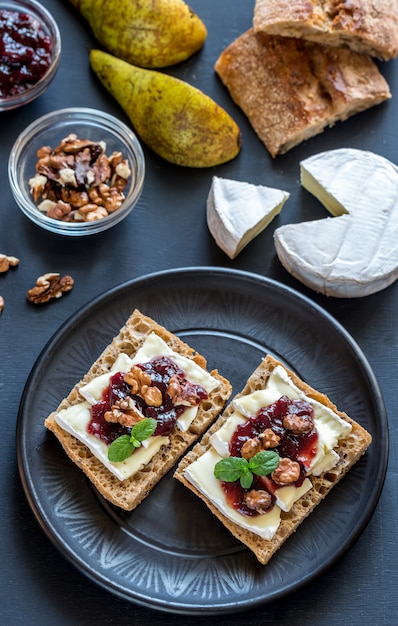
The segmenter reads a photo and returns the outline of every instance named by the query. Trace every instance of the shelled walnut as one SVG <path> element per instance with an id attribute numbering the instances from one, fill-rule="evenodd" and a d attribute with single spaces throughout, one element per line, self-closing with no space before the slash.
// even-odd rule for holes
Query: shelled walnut
<path id="1" fill-rule="evenodd" d="M 129 163 L 119 151 L 114 151 L 110 156 L 106 155 L 106 145 L 103 141 L 96 142 L 85 139 L 80 139 L 73 133 L 62 140 L 57 147 L 43 146 L 37 152 L 36 175 L 29 180 L 30 191 L 37 208 L 51 218 L 58 220 L 72 222 L 85 222 L 103 219 L 120 208 L 125 200 L 124 192 L 131 174 Z"/>
<path id="2" fill-rule="evenodd" d="M 136 366 L 133 366 L 130 371 L 125 374 L 124 380 L 131 388 L 132 393 L 139 396 L 144 399 L 144 400 L 148 406 L 160 407 L 162 403 L 162 394 L 159 388 L 151 385 L 151 376 Z"/>
<path id="3" fill-rule="evenodd" d="M 61 277 L 59 273 L 48 273 L 39 277 L 36 282 L 36 285 L 27 292 L 27 299 L 34 304 L 41 304 L 60 297 L 66 292 L 70 291 L 73 287 L 74 281 L 72 277 L 68 275 Z"/>
<path id="4" fill-rule="evenodd" d="M 300 464 L 287 457 L 284 457 L 280 459 L 278 467 L 272 472 L 271 477 L 273 481 L 280 485 L 288 485 L 293 483 L 299 479 L 300 473 Z"/>
<path id="5" fill-rule="evenodd" d="M 142 413 L 137 409 L 136 404 L 131 397 L 128 396 L 118 400 L 113 404 L 109 410 L 105 411 L 104 418 L 107 422 L 118 423 L 126 427 L 132 427 L 141 420 L 143 419 Z"/>
<path id="6" fill-rule="evenodd" d="M 14 256 L 9 256 L 0 252 L 0 273 L 4 273 L 8 271 L 11 267 L 15 267 L 19 264 L 20 260 Z M 0 296 L 0 315 L 5 307 L 5 301 L 3 297 L 4 296 Z"/>
<path id="7" fill-rule="evenodd" d="M 4 254 L 0 253 L 0 273 L 3 273 L 8 271 L 10 267 L 14 267 L 18 265 L 19 263 L 19 259 L 13 256 L 8 256 Z"/>

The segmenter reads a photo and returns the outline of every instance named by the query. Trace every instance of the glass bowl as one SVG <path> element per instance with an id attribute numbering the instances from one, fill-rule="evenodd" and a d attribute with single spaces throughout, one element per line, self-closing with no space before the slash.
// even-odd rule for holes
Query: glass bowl
<path id="1" fill-rule="evenodd" d="M 112 227 L 125 218 L 135 206 L 142 192 L 145 175 L 145 161 L 141 146 L 136 136 L 129 127 L 114 117 L 101 111 L 87 108 L 66 108 L 49 113 L 30 124 L 18 137 L 10 153 L 8 167 L 10 185 L 16 202 L 25 215 L 34 223 L 51 232 L 71 236 L 83 236 L 104 231 Z M 45 145 L 54 149 L 70 134 L 76 134 L 79 139 L 106 143 L 105 153 L 109 157 L 114 151 L 121 152 L 123 158 L 128 160 L 131 172 L 124 193 L 125 197 L 122 206 L 104 218 L 93 221 L 69 222 L 49 217 L 37 207 L 32 195 L 29 181 L 36 175 L 37 150 Z"/>
<path id="2" fill-rule="evenodd" d="M 61 36 L 57 25 L 53 17 L 44 6 L 34 0 L 24 0 L 16 1 L 11 0 L 0 2 L 0 11 L 7 11 L 16 12 L 22 14 L 27 14 L 39 22 L 44 33 L 50 38 L 51 46 L 51 59 L 48 68 L 43 76 L 29 88 L 15 95 L 0 96 L 0 112 L 20 107 L 30 102 L 42 94 L 47 88 L 52 81 L 58 68 L 61 52 Z"/>

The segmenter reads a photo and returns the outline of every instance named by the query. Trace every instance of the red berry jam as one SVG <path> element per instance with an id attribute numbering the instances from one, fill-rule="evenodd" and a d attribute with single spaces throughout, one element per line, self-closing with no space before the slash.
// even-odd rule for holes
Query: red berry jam
<path id="1" fill-rule="evenodd" d="M 128 394 L 129 390 L 128 385 L 124 382 L 122 373 L 116 373 L 111 378 L 110 383 L 107 388 L 103 391 L 102 399 L 91 407 L 91 417 L 87 428 L 88 432 L 104 442 L 106 445 L 110 445 L 115 439 L 124 434 L 129 434 L 132 430 L 116 423 L 111 423 L 104 419 L 104 415 L 110 408 L 115 401 L 124 397 Z"/>
<path id="2" fill-rule="evenodd" d="M 136 399 L 140 401 L 141 410 L 146 417 L 156 418 L 158 425 L 154 435 L 167 435 L 171 433 L 179 416 L 186 410 L 186 406 L 173 403 L 167 391 L 170 379 L 175 375 L 179 376 L 185 386 L 189 387 L 191 396 L 196 398 L 196 404 L 208 397 L 206 390 L 201 386 L 188 381 L 183 370 L 171 359 L 166 356 L 159 356 L 146 363 L 138 365 L 142 370 L 150 374 L 152 381 L 152 385 L 158 387 L 162 393 L 163 404 L 159 407 L 146 406 L 140 398 Z"/>
<path id="3" fill-rule="evenodd" d="M 299 400 L 291 400 L 283 395 L 279 400 L 268 406 L 258 410 L 256 414 L 248 419 L 244 424 L 238 425 L 230 441 L 229 450 L 231 456 L 240 457 L 243 444 L 249 439 L 260 436 L 266 429 L 271 428 L 280 438 L 278 446 L 273 449 L 282 457 L 286 457 L 299 463 L 301 467 L 300 478 L 293 484 L 297 487 L 301 486 L 306 476 L 306 472 L 317 453 L 318 433 L 314 425 L 309 432 L 295 434 L 283 427 L 283 419 L 290 414 L 301 416 L 309 416 L 313 421 L 313 408 L 309 403 Z M 221 482 L 228 504 L 246 516 L 253 516 L 258 515 L 257 511 L 248 508 L 244 501 L 245 491 L 238 481 L 231 483 Z M 274 503 L 276 489 L 281 488 L 268 476 L 254 476 L 251 488 L 264 490 L 271 494 Z"/>
<path id="4" fill-rule="evenodd" d="M 34 86 L 46 73 L 51 63 L 52 57 L 52 47 L 50 37 L 45 34 L 39 21 L 28 14 L 9 10 L 0 10 L 0 97 L 4 98 L 17 95 Z"/>
<path id="5" fill-rule="evenodd" d="M 91 417 L 88 427 L 88 432 L 103 441 L 108 445 L 115 439 L 123 434 L 129 434 L 131 429 L 105 420 L 104 415 L 118 399 L 130 396 L 134 399 L 139 409 L 145 417 L 156 419 L 158 425 L 153 435 L 169 435 L 175 427 L 177 419 L 186 410 L 187 406 L 183 404 L 174 404 L 168 392 L 169 380 L 177 374 L 185 386 L 189 388 L 190 397 L 195 397 L 197 404 L 208 397 L 206 390 L 201 386 L 188 381 L 183 370 L 171 359 L 166 356 L 155 357 L 146 363 L 136 365 L 151 376 L 152 386 L 156 386 L 162 392 L 162 405 L 158 407 L 148 406 L 140 396 L 132 394 L 130 386 L 124 382 L 124 373 L 119 372 L 111 376 L 110 383 L 103 393 L 101 400 L 91 407 Z"/>
<path id="6" fill-rule="evenodd" d="M 100 401 L 91 407 L 91 417 L 87 429 L 90 434 L 93 435 L 102 441 L 107 445 L 110 445 L 115 439 L 124 434 L 129 434 L 131 430 L 119 424 L 111 423 L 105 420 L 104 416 L 105 412 L 109 410 L 109 404 L 105 401 Z"/>

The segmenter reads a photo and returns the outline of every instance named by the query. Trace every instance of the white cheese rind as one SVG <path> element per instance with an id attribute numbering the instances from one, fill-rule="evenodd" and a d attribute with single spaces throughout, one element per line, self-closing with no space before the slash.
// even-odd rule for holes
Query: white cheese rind
<path id="1" fill-rule="evenodd" d="M 398 278 L 398 167 L 384 158 L 370 152 L 353 149 L 339 149 L 317 154 L 301 162 L 301 181 L 303 186 L 320 200 L 334 217 L 296 224 L 289 224 L 277 228 L 274 233 L 275 248 L 279 259 L 286 270 L 311 289 L 329 296 L 347 298 L 366 296 L 386 288 Z"/>
<path id="2" fill-rule="evenodd" d="M 131 457 L 120 463 L 113 463 L 108 460 L 108 445 L 86 431 L 90 420 L 90 406 L 100 401 L 103 393 L 109 384 L 112 374 L 129 371 L 134 364 L 148 362 L 153 356 L 170 356 L 184 371 L 188 379 L 192 382 L 202 385 L 208 393 L 214 390 L 219 384 L 218 380 L 205 370 L 191 360 L 176 353 L 155 333 L 151 333 L 132 359 L 124 353 L 119 354 L 109 373 L 98 376 L 80 388 L 79 393 L 85 398 L 83 402 L 58 412 L 55 416 L 58 425 L 81 441 L 119 480 L 123 480 L 133 475 L 149 462 L 162 446 L 169 444 L 169 438 L 162 436 L 151 437 L 144 441 Z M 198 406 L 189 406 L 177 420 L 177 425 L 182 431 L 186 431 L 197 415 Z"/>
<path id="3" fill-rule="evenodd" d="M 276 215 L 280 213 L 284 204 L 289 197 L 289 193 L 278 189 L 232 180 L 213 177 L 207 200 L 207 222 L 209 230 L 219 247 L 233 260 L 243 249 L 243 248 L 267 227 Z"/>
<path id="4" fill-rule="evenodd" d="M 339 439 L 345 438 L 352 429 L 351 425 L 336 413 L 321 403 L 305 395 L 293 382 L 284 368 L 278 365 L 270 374 L 265 388 L 237 398 L 233 400 L 234 411 L 220 429 L 212 435 L 210 449 L 185 469 L 184 476 L 230 520 L 266 539 L 272 539 L 280 522 L 276 523 L 275 509 L 279 520 L 280 510 L 289 511 L 294 503 L 312 488 L 311 480 L 307 477 L 301 487 L 286 486 L 276 490 L 276 504 L 270 512 L 251 518 L 245 516 L 228 506 L 221 484 L 214 476 L 214 467 L 217 461 L 229 455 L 229 442 L 237 426 L 244 423 L 249 417 L 255 415 L 259 409 L 275 402 L 284 394 L 292 400 L 303 400 L 311 404 L 314 410 L 314 420 L 318 433 L 318 448 L 315 457 L 306 469 L 308 475 L 312 474 L 317 475 L 332 468 L 339 461 L 339 456 L 333 449 L 338 443 Z"/>
<path id="5" fill-rule="evenodd" d="M 103 392 L 109 384 L 111 375 L 120 372 L 126 372 L 130 370 L 131 366 L 131 358 L 122 352 L 117 358 L 110 370 L 110 372 L 96 377 L 88 383 L 80 388 L 79 392 L 81 396 L 91 404 L 95 404 L 101 400 Z"/>
<path id="6" fill-rule="evenodd" d="M 222 427 L 211 436 L 211 443 L 213 447 L 220 456 L 224 458 L 229 456 L 229 442 L 238 425 L 246 423 L 246 418 L 237 412 L 234 412 L 228 419 Z"/>

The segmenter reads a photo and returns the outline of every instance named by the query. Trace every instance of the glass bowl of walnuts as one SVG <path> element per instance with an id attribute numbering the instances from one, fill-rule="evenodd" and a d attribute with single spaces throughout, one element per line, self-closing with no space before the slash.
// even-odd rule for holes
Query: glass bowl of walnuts
<path id="1" fill-rule="evenodd" d="M 82 236 L 102 232 L 117 224 L 128 216 L 140 198 L 143 188 L 145 176 L 145 161 L 141 146 L 134 132 L 120 120 L 104 112 L 86 108 L 67 108 L 48 113 L 28 126 L 17 139 L 10 153 L 8 166 L 9 180 L 16 203 L 27 217 L 37 225 L 51 232 L 69 236 Z"/>

